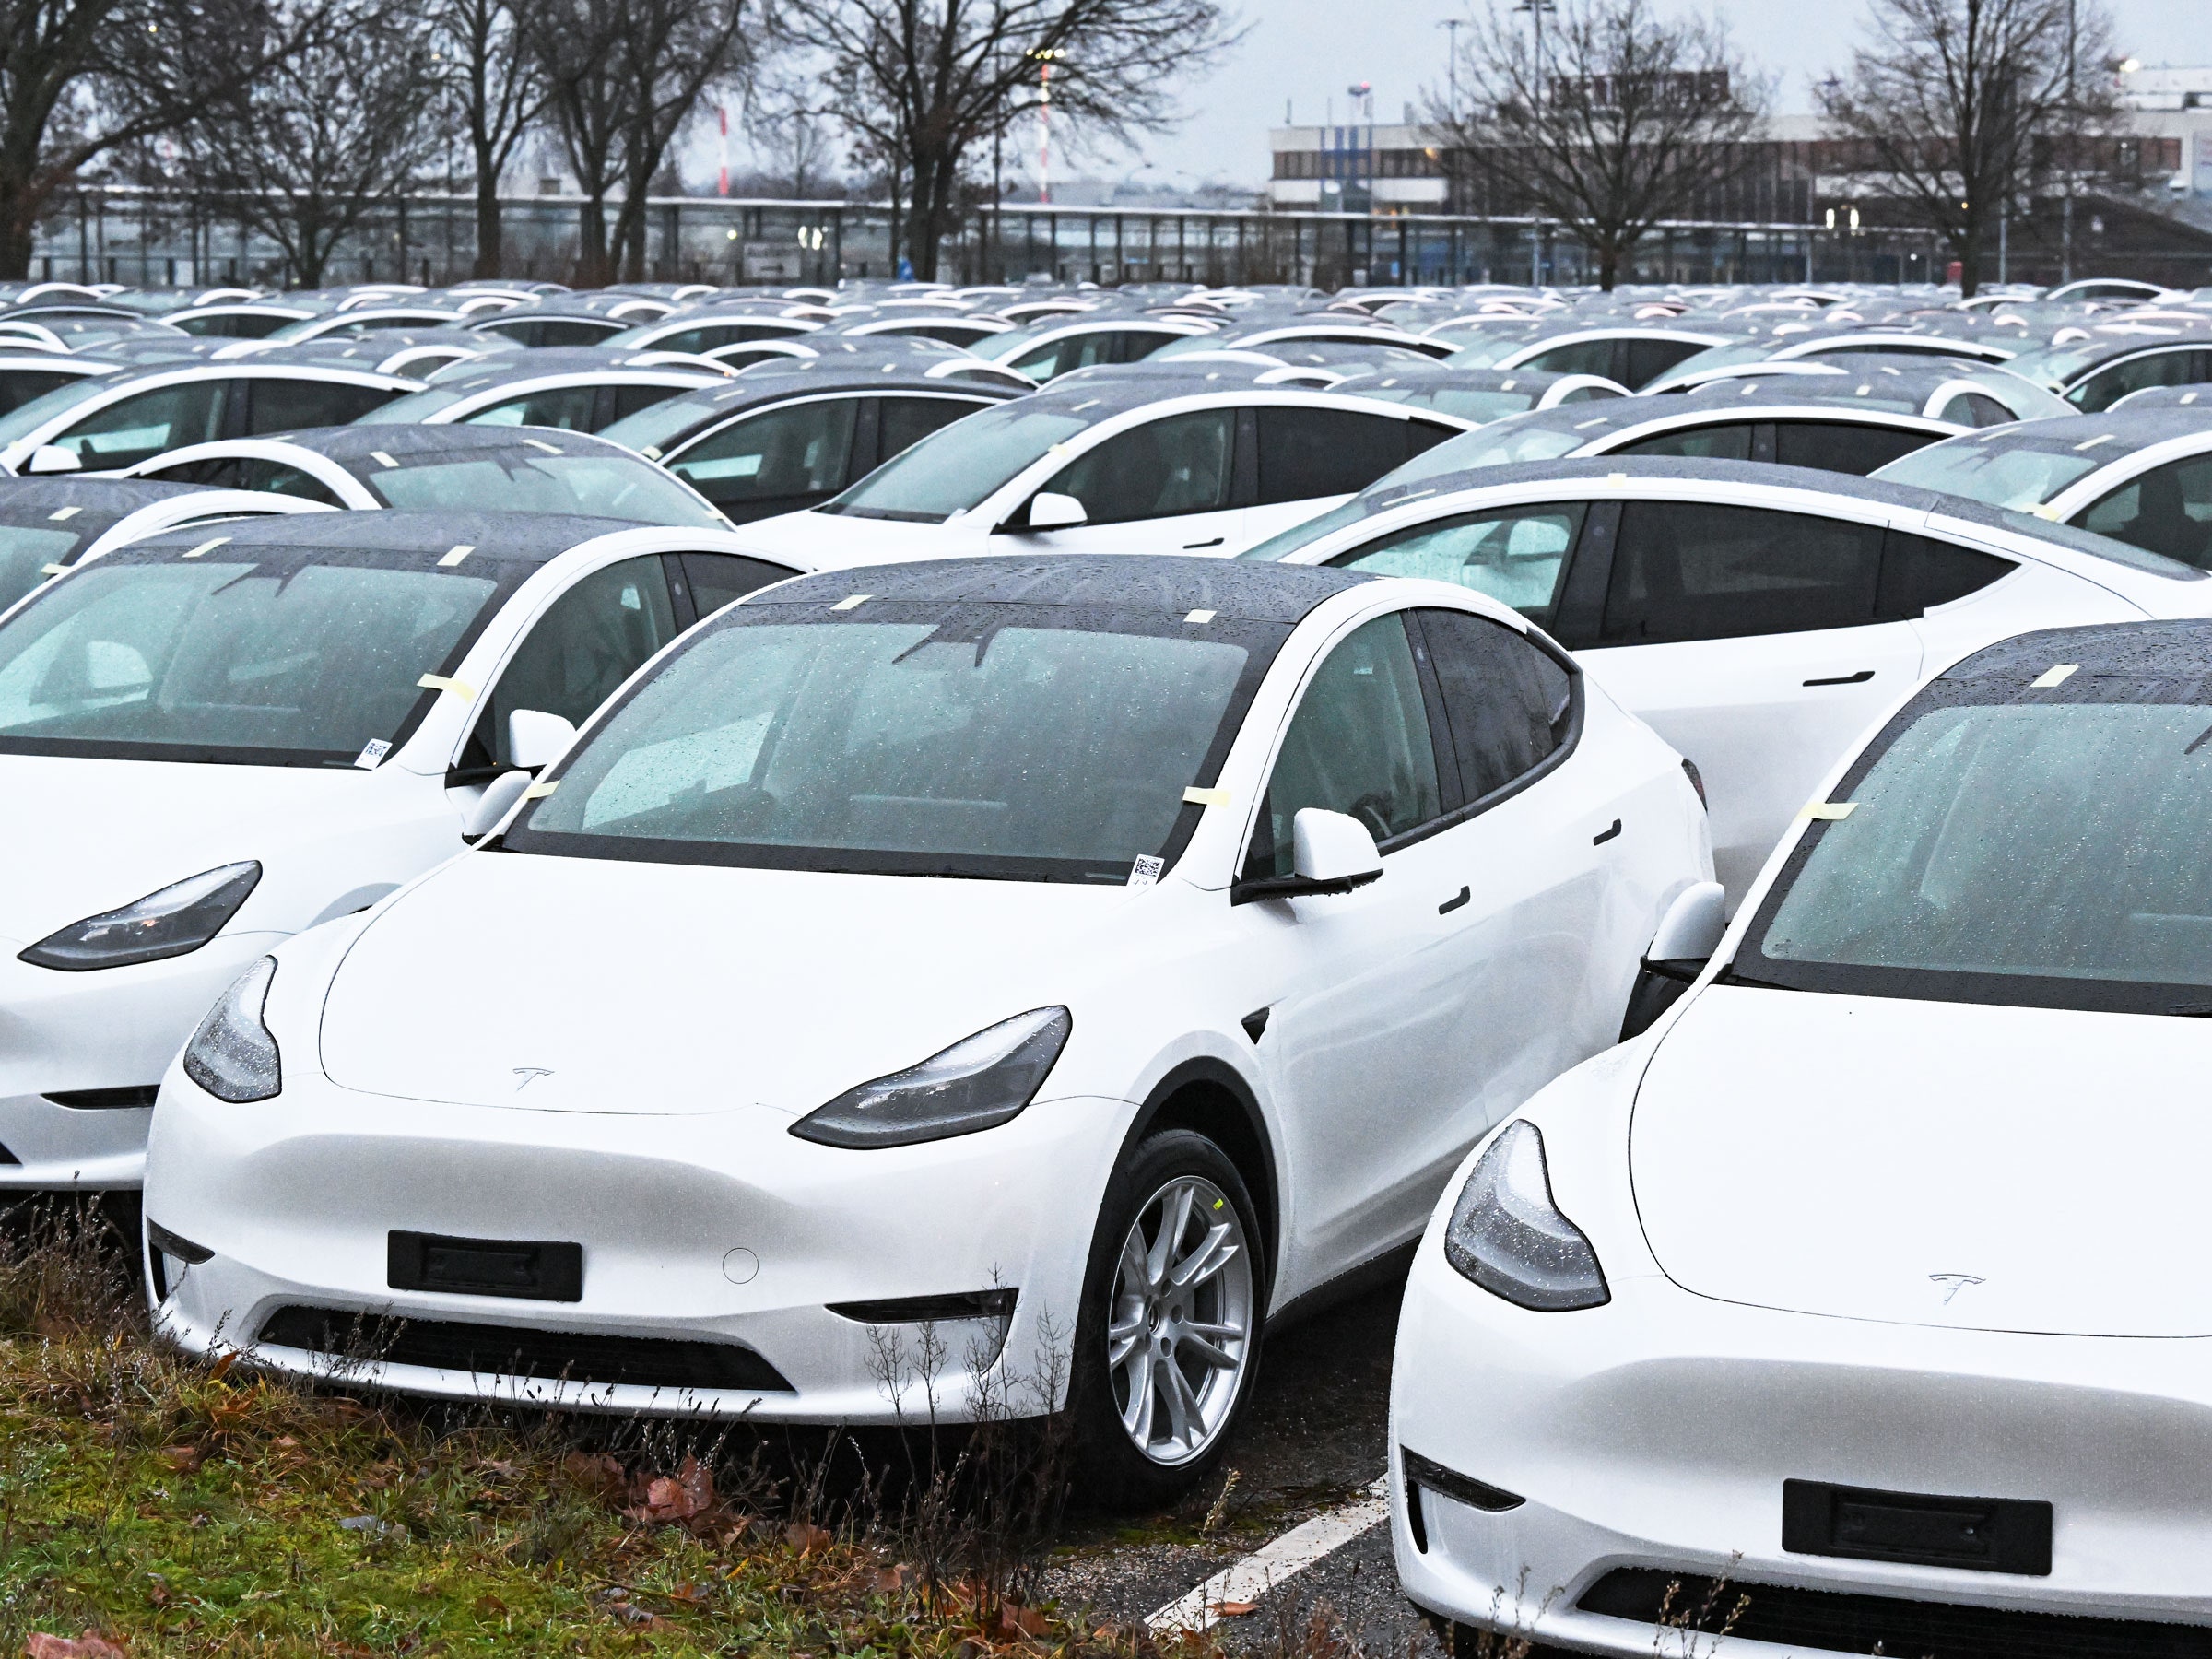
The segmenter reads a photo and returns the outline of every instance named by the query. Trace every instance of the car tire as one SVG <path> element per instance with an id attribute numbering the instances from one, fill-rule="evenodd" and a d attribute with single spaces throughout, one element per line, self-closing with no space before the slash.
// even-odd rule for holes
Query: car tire
<path id="1" fill-rule="evenodd" d="M 1147 1137 L 1127 1155 L 1108 1183 L 1087 1270 L 1069 1382 L 1083 1500 L 1112 1509 L 1156 1508 L 1173 1502 L 1217 1465 L 1256 1376 L 1266 1297 L 1266 1262 L 1255 1209 L 1240 1171 L 1215 1143 L 1194 1131 L 1175 1129 Z"/>

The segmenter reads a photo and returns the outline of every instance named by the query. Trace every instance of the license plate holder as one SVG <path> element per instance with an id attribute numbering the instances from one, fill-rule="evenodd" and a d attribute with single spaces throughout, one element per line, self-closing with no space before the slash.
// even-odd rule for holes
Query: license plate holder
<path id="1" fill-rule="evenodd" d="M 505 1241 L 448 1236 L 394 1230 L 388 1233 L 387 1284 L 391 1288 L 574 1303 L 582 1300 L 582 1250 L 580 1243 L 553 1241 Z"/>
<path id="2" fill-rule="evenodd" d="M 1985 1499 L 1895 1492 L 1792 1479 L 1783 1486 L 1783 1547 L 1787 1552 L 2030 1576 L 2049 1576 L 2052 1568 L 2053 1505 L 2040 1500 Z"/>

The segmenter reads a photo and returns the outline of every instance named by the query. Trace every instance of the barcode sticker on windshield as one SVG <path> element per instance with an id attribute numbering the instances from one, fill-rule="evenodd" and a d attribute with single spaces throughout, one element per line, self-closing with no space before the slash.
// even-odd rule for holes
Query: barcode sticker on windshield
<path id="1" fill-rule="evenodd" d="M 1164 862 L 1160 857 L 1150 855 L 1139 855 L 1135 859 L 1127 885 L 1134 888 L 1148 888 L 1158 882 L 1164 869 Z"/>
<path id="2" fill-rule="evenodd" d="M 356 768 L 373 771 L 390 752 L 392 746 L 389 741 L 382 739 L 371 739 L 366 744 L 353 763 Z"/>

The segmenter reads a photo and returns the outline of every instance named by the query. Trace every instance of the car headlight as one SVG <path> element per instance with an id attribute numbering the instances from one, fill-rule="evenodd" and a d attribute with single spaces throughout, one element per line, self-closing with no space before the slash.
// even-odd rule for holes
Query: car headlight
<path id="1" fill-rule="evenodd" d="M 1443 1238 L 1447 1260 L 1465 1277 L 1518 1306 L 1537 1311 L 1564 1311 L 1601 1306 L 1610 1300 L 1606 1279 L 1588 1238 L 1558 1209 L 1552 1198 L 1542 1137 L 1535 1125 L 1523 1119 L 1512 1124 L 1492 1141 L 1473 1170 L 1453 1208 Z"/>
<path id="2" fill-rule="evenodd" d="M 875 1079 L 842 1094 L 794 1124 L 790 1133 L 802 1138 L 841 1147 L 881 1147 L 964 1135 L 1003 1124 L 1022 1112 L 1041 1087 L 1073 1028 L 1068 1009 L 1054 1006 L 1017 1016 L 964 1039 L 909 1069 Z"/>
<path id="3" fill-rule="evenodd" d="M 163 888 L 122 908 L 75 922 L 20 951 L 18 959 L 45 968 L 76 971 L 137 964 L 189 953 L 208 943 L 233 916 L 258 883 L 263 866 L 249 860 L 216 868 Z"/>
<path id="4" fill-rule="evenodd" d="M 225 992 L 200 1024 L 185 1048 L 182 1063 L 186 1075 L 202 1089 L 227 1102 L 244 1103 L 270 1099 L 280 1092 L 282 1081 L 279 1050 L 264 1019 L 265 1002 L 276 967 L 275 958 L 263 957 Z"/>

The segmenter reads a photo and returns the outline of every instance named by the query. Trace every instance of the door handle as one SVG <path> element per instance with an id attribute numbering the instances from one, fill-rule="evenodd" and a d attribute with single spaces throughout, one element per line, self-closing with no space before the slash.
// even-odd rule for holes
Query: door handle
<path id="1" fill-rule="evenodd" d="M 1622 834 L 1623 827 L 1622 819 L 1617 818 L 1608 828 L 1593 838 L 1593 845 L 1602 845 Z"/>
<path id="2" fill-rule="evenodd" d="M 1441 903 L 1438 908 L 1439 915 L 1447 914 L 1471 902 L 1471 888 L 1464 884 L 1457 895 Z"/>
<path id="3" fill-rule="evenodd" d="M 1209 540 L 1182 545 L 1185 551 L 1222 546 L 1226 537 L 1218 535 Z"/>
<path id="4" fill-rule="evenodd" d="M 1827 677 L 1809 678 L 1802 682 L 1807 688 L 1862 684 L 1872 680 L 1875 677 L 1875 670 L 1864 669 L 1851 675 Z"/>

